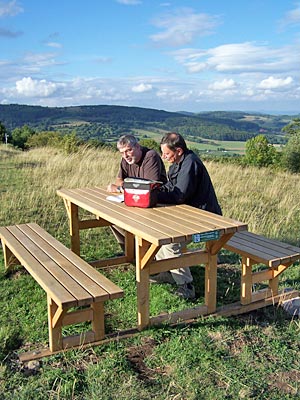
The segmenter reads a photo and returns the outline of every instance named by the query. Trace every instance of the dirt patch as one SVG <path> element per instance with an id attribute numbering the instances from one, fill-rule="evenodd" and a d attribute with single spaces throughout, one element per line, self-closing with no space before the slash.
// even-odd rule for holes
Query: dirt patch
<path id="1" fill-rule="evenodd" d="M 282 392 L 286 394 L 289 394 L 294 395 L 298 394 L 298 389 L 297 389 L 299 381 L 300 381 L 300 372 L 296 370 L 292 370 L 290 371 L 282 372 L 278 373 L 276 379 L 272 380 L 272 382 L 268 384 L 270 388 L 276 388 Z"/>
<path id="2" fill-rule="evenodd" d="M 140 346 L 135 346 L 128 348 L 126 357 L 132 368 L 137 374 L 139 379 L 147 383 L 152 383 L 156 380 L 157 374 L 161 374 L 164 372 L 159 368 L 151 369 L 146 365 L 145 360 L 147 357 L 151 356 L 157 343 L 153 338 L 146 337 L 142 338 L 142 342 Z"/>

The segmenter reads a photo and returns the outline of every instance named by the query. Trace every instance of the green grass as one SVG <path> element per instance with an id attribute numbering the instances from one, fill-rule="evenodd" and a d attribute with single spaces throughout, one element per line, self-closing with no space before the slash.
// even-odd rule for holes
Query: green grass
<path id="1" fill-rule="evenodd" d="M 194 323 L 175 326 L 164 325 L 146 330 L 126 339 L 116 340 L 97 347 L 73 350 L 43 359 L 35 364 L 20 363 L 17 355 L 35 347 L 45 347 L 48 339 L 46 295 L 33 278 L 20 268 L 9 274 L 4 271 L 2 250 L 0 253 L 0 399 L 38 399 L 106 400 L 115 399 L 201 400 L 230 399 L 300 399 L 300 365 L 299 356 L 300 322 L 284 312 L 280 306 L 269 307 L 236 317 L 220 318 L 200 318 Z M 118 167 L 119 155 L 111 152 L 84 151 L 76 155 L 64 156 L 51 149 L 40 149 L 22 153 L 10 148 L 0 147 L 1 184 L 0 188 L 1 204 L 0 213 L 1 225 L 35 221 L 69 247 L 68 222 L 63 202 L 56 194 L 57 188 L 98 185 L 104 187 L 113 180 Z M 299 177 L 270 171 L 207 163 L 225 215 L 248 222 L 250 230 L 299 245 Z M 122 267 L 104 269 L 103 273 L 124 289 L 125 297 L 106 304 L 106 329 L 108 333 L 133 327 L 136 323 L 136 290 L 134 265 L 123 265 Z M 229 304 L 239 299 L 240 265 L 238 257 L 225 251 L 221 255 L 222 264 L 218 269 L 218 305 Z M 82 256 L 87 260 L 113 256 L 120 251 L 108 227 L 81 232 Z M 151 285 L 151 315 L 180 310 L 192 305 L 173 295 L 173 285 Z M 280 287 L 300 288 L 300 266 L 296 263 L 280 277 Z M 204 266 L 192 266 L 197 298 L 194 305 L 203 304 L 204 286 Z M 65 333 L 73 333 L 74 327 L 67 327 Z M 86 326 L 77 326 L 79 331 Z"/>

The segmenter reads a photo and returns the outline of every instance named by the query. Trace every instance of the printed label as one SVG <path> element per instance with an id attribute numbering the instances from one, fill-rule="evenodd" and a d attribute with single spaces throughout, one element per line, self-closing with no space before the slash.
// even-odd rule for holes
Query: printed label
<path id="1" fill-rule="evenodd" d="M 215 231 L 208 232 L 195 234 L 192 235 L 192 239 L 193 243 L 205 242 L 207 241 L 216 240 L 220 238 L 220 232 L 219 230 L 215 230 Z"/>

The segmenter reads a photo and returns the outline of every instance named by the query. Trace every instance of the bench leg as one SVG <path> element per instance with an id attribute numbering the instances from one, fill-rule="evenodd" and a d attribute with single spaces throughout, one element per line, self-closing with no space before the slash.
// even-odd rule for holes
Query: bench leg
<path id="1" fill-rule="evenodd" d="M 5 244 L 3 240 L 2 241 L 5 267 L 8 270 L 12 270 L 15 265 L 20 265 L 20 263 L 13 253 L 12 252 Z"/>
<path id="2" fill-rule="evenodd" d="M 93 311 L 92 328 L 92 330 L 94 334 L 94 340 L 97 341 L 103 339 L 105 335 L 104 311 L 104 302 L 96 302 L 98 303 L 93 303 L 92 302 L 91 307 Z"/>
<path id="3" fill-rule="evenodd" d="M 242 305 L 246 305 L 251 303 L 252 299 L 252 263 L 250 259 L 246 257 L 242 257 L 242 266 L 241 287 L 241 294 L 240 301 Z"/>
<path id="4" fill-rule="evenodd" d="M 54 321 L 53 323 L 53 319 L 58 308 L 58 307 L 52 299 L 48 296 L 47 298 L 48 308 L 48 317 L 49 339 L 49 345 L 50 351 L 54 351 L 61 350 L 63 346 L 62 337 L 62 325 L 61 321 L 58 321 L 55 325 L 55 327 L 53 327 Z"/>
<path id="5" fill-rule="evenodd" d="M 278 295 L 278 290 L 279 278 L 277 277 L 274 278 L 269 280 L 269 288 L 270 288 L 272 292 L 272 296 L 274 296 Z"/>

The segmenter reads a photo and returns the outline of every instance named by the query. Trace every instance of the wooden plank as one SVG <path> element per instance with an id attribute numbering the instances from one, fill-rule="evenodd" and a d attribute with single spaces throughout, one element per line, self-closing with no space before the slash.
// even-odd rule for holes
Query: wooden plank
<path id="1" fill-rule="evenodd" d="M 5 240 L 6 245 L 11 249 L 19 260 L 22 266 L 24 266 L 37 282 L 55 302 L 57 305 L 61 305 L 76 306 L 77 302 L 76 298 L 69 292 L 44 268 L 30 252 L 24 248 L 24 247 L 14 236 L 8 229 L 4 227 L 0 228 L 0 233 L 1 237 Z"/>
<path id="2" fill-rule="evenodd" d="M 242 253 L 252 257 L 259 262 L 262 262 L 271 267 L 297 260 L 300 258 L 300 249 L 294 246 L 290 246 L 281 242 L 273 240 L 248 232 L 242 232 L 240 233 L 236 233 L 224 247 L 229 250 Z"/>
<path id="3" fill-rule="evenodd" d="M 187 240 L 190 240 L 193 234 L 197 232 L 207 231 L 208 228 L 212 230 L 217 229 L 216 224 L 207 222 L 206 224 L 203 220 L 195 221 L 188 212 L 184 212 L 179 209 L 176 212 L 176 218 L 174 218 L 174 208 L 166 206 L 164 207 L 157 207 L 150 209 L 146 209 L 136 208 L 134 211 L 136 218 L 147 218 L 150 224 L 153 225 L 153 221 L 155 221 L 155 224 L 161 224 L 165 226 L 169 226 L 172 220 L 171 229 L 185 236 Z"/>
<path id="4" fill-rule="evenodd" d="M 100 227 L 110 226 L 111 224 L 108 222 L 102 219 L 88 219 L 86 220 L 80 220 L 78 224 L 80 230 L 87 229 L 95 228 Z"/>
<path id="5" fill-rule="evenodd" d="M 49 342 L 49 346 L 51 351 L 61 350 L 62 348 L 62 337 L 61 320 L 54 328 L 53 319 L 55 314 L 58 308 L 57 304 L 55 304 L 48 294 L 47 298 L 48 310 L 48 320 Z"/>
<path id="6" fill-rule="evenodd" d="M 240 229 L 246 229 L 247 225 L 242 223 L 238 223 L 238 227 L 235 221 L 188 206 L 182 205 L 178 206 L 156 207 L 152 209 L 141 209 L 134 207 L 127 207 L 123 204 L 110 202 L 106 200 L 107 192 L 103 191 L 98 188 L 90 189 L 63 189 L 56 192 L 61 196 L 66 198 L 98 216 L 104 218 L 130 232 L 136 235 L 144 237 L 144 239 L 156 245 L 160 245 L 170 243 L 170 237 L 173 242 L 181 242 L 191 240 L 192 234 L 196 233 L 207 232 L 207 230 L 223 229 L 225 224 L 225 233 L 235 232 Z M 174 222 L 174 207 L 176 207 L 176 211 L 181 219 L 179 224 L 175 221 L 175 226 L 166 225 L 166 218 L 171 217 Z M 172 215 L 167 215 L 170 211 Z"/>
<path id="7" fill-rule="evenodd" d="M 208 262 L 205 266 L 205 304 L 207 307 L 208 313 L 211 313 L 215 311 L 216 307 L 216 300 L 217 278 L 217 255 L 215 255 L 209 254 L 209 249 L 210 243 L 207 243 L 206 245 L 208 253 Z"/>
<path id="8" fill-rule="evenodd" d="M 277 296 L 272 296 L 265 298 L 258 300 L 260 301 L 253 302 L 247 305 L 242 305 L 238 302 L 221 307 L 217 309 L 215 313 L 209 316 L 230 316 L 248 313 L 255 310 L 272 305 L 274 305 L 281 302 L 299 296 L 299 290 L 294 290 L 289 292 L 280 291 Z"/>
<path id="9" fill-rule="evenodd" d="M 47 262 L 47 256 L 54 261 L 53 268 L 54 268 L 53 273 L 55 276 L 62 273 L 67 275 L 60 278 L 57 278 L 73 295 L 79 299 L 88 297 L 92 301 L 102 301 L 107 300 L 109 296 L 106 291 L 102 288 L 81 270 L 77 267 L 76 263 L 71 262 L 56 249 L 58 242 L 51 237 L 50 239 L 52 243 L 48 243 L 47 239 L 50 235 L 40 229 L 39 230 L 42 236 L 38 235 L 35 231 L 31 229 L 31 224 L 28 225 L 19 225 L 19 229 L 25 234 L 42 250 L 45 255 L 45 262 Z M 65 248 L 66 252 L 70 252 L 70 249 Z"/>
<path id="10" fill-rule="evenodd" d="M 242 259 L 242 266 L 241 285 L 241 289 L 240 300 L 242 305 L 245 305 L 251 303 L 252 297 L 252 261 L 248 258 L 243 256 Z"/>
<path id="11" fill-rule="evenodd" d="M 170 226 L 169 220 L 167 224 L 159 219 L 156 219 L 154 212 L 155 208 L 144 208 L 144 209 L 137 207 L 128 207 L 122 203 L 113 204 L 115 211 L 121 213 L 122 217 L 126 216 L 125 223 L 128 224 L 128 220 L 130 220 L 130 226 L 131 224 L 131 220 L 140 222 L 139 229 L 141 225 L 146 229 L 156 229 L 159 233 L 164 235 L 164 237 L 168 236 L 172 237 L 178 241 L 186 241 L 186 233 L 182 233 L 182 229 L 177 230 L 175 225 Z M 87 200 L 98 202 L 100 197 L 94 194 L 93 189 L 85 189 L 84 194 Z M 105 207 L 105 203 L 110 210 L 111 204 L 113 202 L 101 199 L 101 205 Z M 155 224 L 153 224 L 154 217 L 155 219 Z M 125 230 L 130 231 L 130 230 L 125 228 Z M 115 224 L 119 226 L 119 224 Z"/>
<path id="12" fill-rule="evenodd" d="M 198 222 L 205 221 L 209 222 L 214 224 L 220 228 L 224 228 L 227 231 L 228 228 L 231 233 L 230 227 L 239 230 L 247 230 L 247 224 L 233 219 L 203 210 L 183 204 L 181 205 L 176 205 L 176 213 L 184 210 L 187 214 L 189 219 L 193 219 Z"/>
<path id="13" fill-rule="evenodd" d="M 85 309 L 80 309 L 68 312 L 68 313 L 64 315 L 62 322 L 62 325 L 65 326 L 84 322 L 89 321 L 91 321 L 93 317 L 93 310 L 89 307 Z"/>
<path id="14" fill-rule="evenodd" d="M 255 242 L 260 242 L 264 247 L 266 243 L 270 245 L 274 245 L 274 249 L 278 248 L 283 251 L 286 249 L 288 250 L 288 254 L 294 253 L 299 255 L 300 253 L 300 248 L 292 245 L 288 243 L 286 243 L 260 235 L 250 232 L 245 231 L 247 232 L 242 232 L 237 235 L 237 237 L 244 237 L 253 238 Z"/>
<path id="15" fill-rule="evenodd" d="M 21 226 L 12 226 L 8 228 L 13 235 L 19 240 L 39 263 L 43 265 L 44 269 L 48 271 L 52 276 L 56 280 L 58 287 L 66 289 L 77 301 L 78 306 L 90 304 L 93 300 L 90 294 L 69 275 L 45 253 L 43 249 L 38 246 L 39 245 L 33 242 L 21 229 L 25 229 L 26 225 Z M 48 294 L 48 283 L 46 279 L 41 286 L 42 286 Z M 29 270 L 30 274 L 32 272 Z"/>
<path id="16" fill-rule="evenodd" d="M 141 261 L 148 249 L 148 243 L 136 237 L 135 243 L 136 247 L 136 273 L 137 295 L 138 322 L 138 329 L 142 329 L 149 325 L 149 321 L 149 269 L 147 268 L 141 269 Z"/>
<path id="17" fill-rule="evenodd" d="M 30 228 L 38 234 L 44 237 L 51 246 L 55 246 L 56 250 L 67 260 L 76 265 L 77 269 L 79 270 L 98 285 L 103 288 L 103 290 L 109 294 L 109 298 L 113 299 L 115 298 L 122 297 L 124 291 L 98 271 L 93 268 L 93 267 L 83 260 L 77 255 L 66 248 L 63 244 L 58 241 L 47 232 L 37 225 L 38 224 L 30 223 Z"/>
<path id="18" fill-rule="evenodd" d="M 171 313 L 167 313 L 161 314 L 155 317 L 151 317 L 150 320 L 150 326 L 159 325 L 163 323 L 177 324 L 183 321 L 197 318 L 200 316 L 204 316 L 208 314 L 207 306 L 203 305 L 199 306 Z"/>
<path id="19" fill-rule="evenodd" d="M 76 345 L 64 347 L 64 351 L 72 349 L 79 348 L 82 350 L 86 348 L 90 348 L 90 346 L 97 346 L 109 343 L 113 341 L 118 341 L 123 339 L 131 338 L 141 333 L 135 328 L 130 328 L 130 329 L 118 331 L 113 333 L 107 334 L 103 340 L 89 342 L 85 344 L 80 343 Z M 23 353 L 19 354 L 19 360 L 22 362 L 27 362 L 31 360 L 42 359 L 40 358 L 46 357 L 60 353 L 62 351 L 55 351 L 51 352 L 48 346 L 40 349 L 36 349 Z M 88 335 L 90 339 L 93 337 L 93 333 L 88 331 Z M 69 338 L 64 338 L 63 341 L 67 342 Z M 77 341 L 81 341 L 77 339 Z"/>
<path id="20" fill-rule="evenodd" d="M 149 270 L 150 276 L 161 272 L 168 271 L 171 269 L 175 269 L 187 267 L 193 265 L 206 264 L 208 261 L 208 253 L 204 250 L 194 250 L 185 252 L 179 257 L 175 257 L 167 259 L 159 260 L 152 261 L 149 266 Z"/>
<path id="21" fill-rule="evenodd" d="M 94 332 L 94 341 L 100 340 L 104 338 L 105 334 L 104 312 L 104 304 L 105 303 L 102 302 L 98 303 L 92 303 L 91 307 L 93 311 L 92 327 L 92 331 Z"/>
<path id="22" fill-rule="evenodd" d="M 248 245 L 239 243 L 238 242 L 234 242 L 233 239 L 229 239 L 231 240 L 225 244 L 224 243 L 224 248 L 230 251 L 243 255 L 252 259 L 258 263 L 262 263 L 270 267 L 274 267 L 280 264 L 280 259 L 271 255 L 266 253 L 265 249 L 261 250 L 261 248 L 255 248 L 249 243 Z"/>
<path id="23" fill-rule="evenodd" d="M 234 235 L 232 239 L 232 243 L 237 247 L 239 246 L 242 250 L 245 247 L 249 247 L 253 248 L 253 251 L 264 253 L 266 258 L 269 260 L 280 259 L 284 262 L 285 261 L 289 261 L 293 254 L 289 249 L 284 248 L 280 248 L 280 242 L 276 243 L 272 241 L 262 241 L 259 237 L 255 237 L 246 235 L 242 235 L 242 233 L 239 233 L 239 236 Z M 299 257 L 299 253 L 295 253 L 294 256 Z"/>
<path id="24" fill-rule="evenodd" d="M 84 197 L 84 195 L 77 191 L 69 189 L 62 189 L 57 191 L 57 194 L 75 203 L 84 209 L 99 217 L 103 218 L 116 225 L 134 234 L 141 235 L 142 232 L 145 239 L 154 244 L 159 245 L 171 243 L 172 239 L 167 235 L 152 227 L 147 227 L 143 226 L 143 221 L 138 220 L 132 215 L 133 211 L 128 207 L 118 207 L 115 203 L 107 201 L 100 204 L 92 201 L 88 198 Z M 128 220 L 130 220 L 130 225 L 128 225 Z"/>

